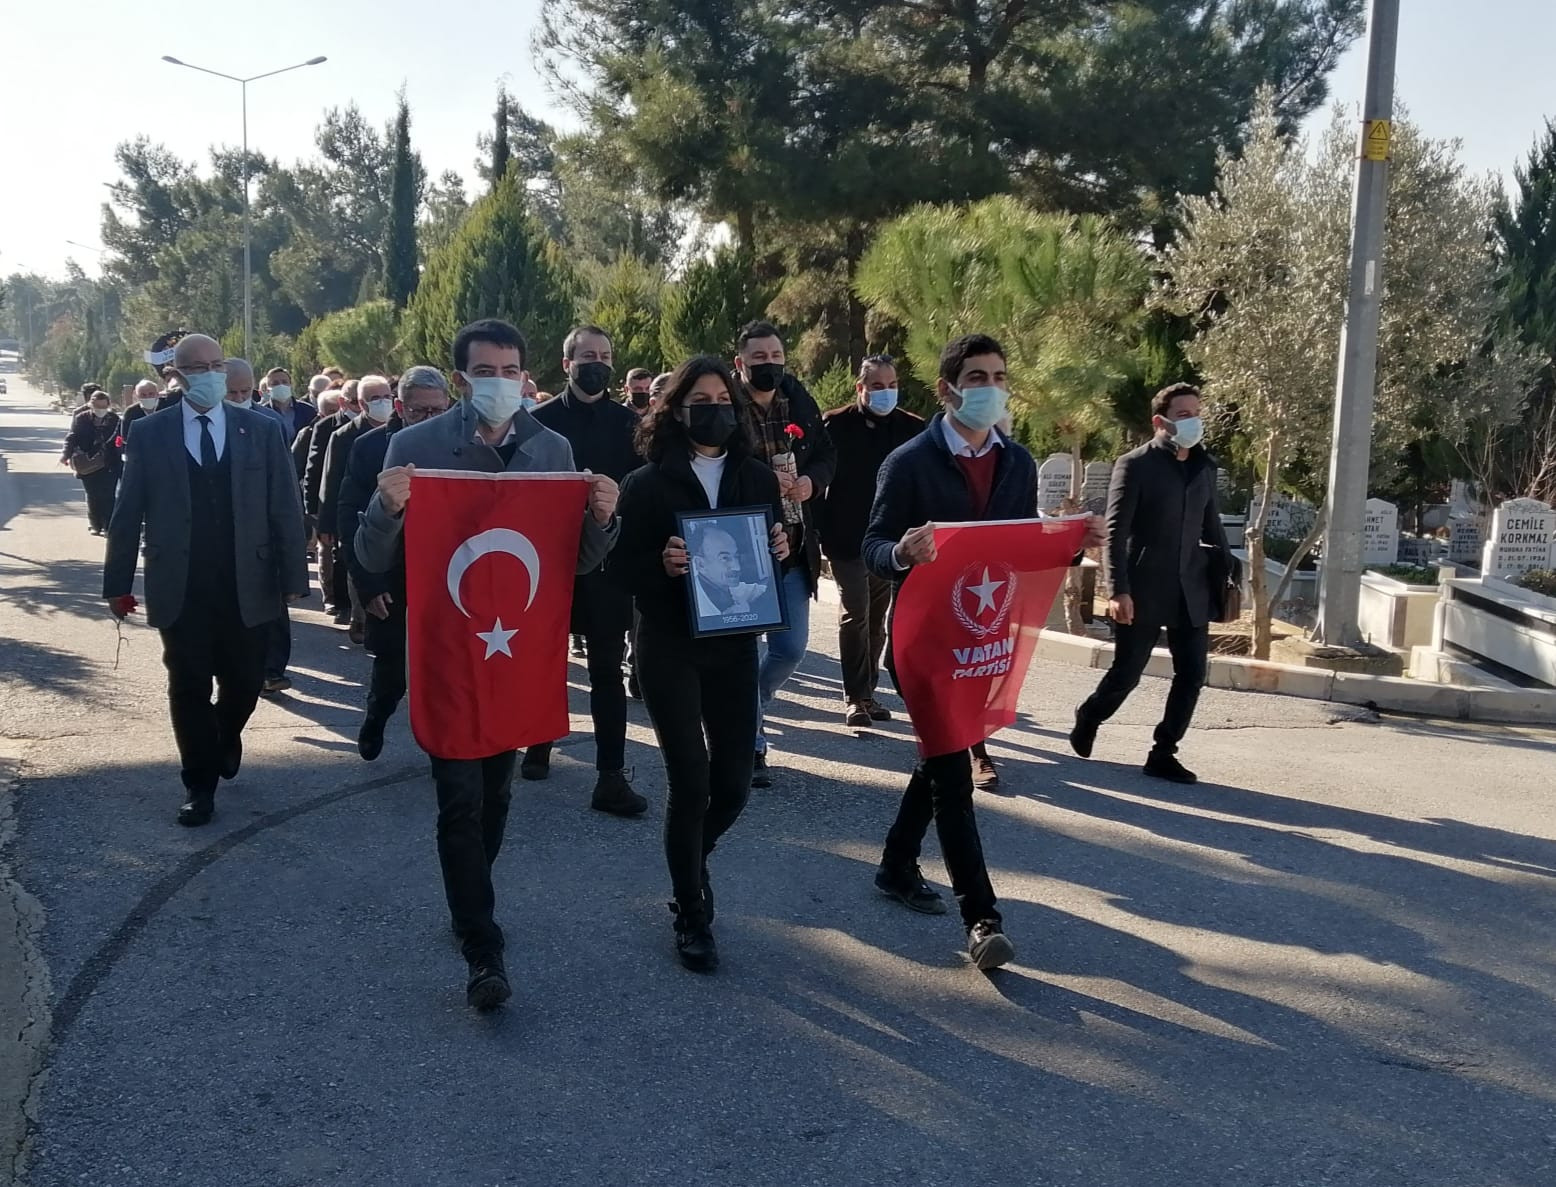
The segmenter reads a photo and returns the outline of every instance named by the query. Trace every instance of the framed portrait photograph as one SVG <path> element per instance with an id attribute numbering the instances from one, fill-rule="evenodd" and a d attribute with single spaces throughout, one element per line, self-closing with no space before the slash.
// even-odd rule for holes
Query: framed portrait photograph
<path id="1" fill-rule="evenodd" d="M 782 596 L 780 564 L 771 553 L 771 534 L 774 521 L 771 508 L 760 506 L 678 514 L 678 529 L 690 556 L 690 570 L 687 576 L 689 622 L 693 638 L 788 629 L 787 606 Z"/>

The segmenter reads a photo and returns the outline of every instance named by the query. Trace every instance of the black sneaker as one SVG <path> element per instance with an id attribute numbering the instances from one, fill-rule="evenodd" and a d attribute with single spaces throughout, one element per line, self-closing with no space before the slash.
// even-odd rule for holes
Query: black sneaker
<path id="1" fill-rule="evenodd" d="M 876 722 L 892 721 L 892 713 L 872 697 L 866 703 L 867 710 L 872 720 Z"/>
<path id="2" fill-rule="evenodd" d="M 484 1011 L 493 1009 L 509 999 L 511 991 L 501 956 L 488 956 L 470 961 L 470 978 L 467 985 L 467 1004 L 473 1008 Z"/>
<path id="3" fill-rule="evenodd" d="M 983 920 L 974 924 L 968 931 L 968 950 L 977 968 L 981 971 L 988 971 L 999 967 L 1015 959 L 1015 950 L 1013 944 L 1003 932 L 1001 924 L 992 920 Z"/>
<path id="4" fill-rule="evenodd" d="M 909 869 L 895 870 L 883 863 L 878 869 L 874 879 L 876 887 L 884 894 L 895 899 L 916 912 L 927 914 L 944 914 L 948 910 L 942 896 L 923 879 L 920 868 L 916 865 Z"/>
<path id="5" fill-rule="evenodd" d="M 648 805 L 647 799 L 635 791 L 623 771 L 601 772 L 598 776 L 590 806 L 596 810 L 623 817 L 636 817 L 645 812 Z"/>
<path id="6" fill-rule="evenodd" d="M 1197 782 L 1197 776 L 1180 762 L 1174 754 L 1153 750 L 1150 754 L 1143 768 L 1145 774 L 1179 784 L 1193 784 Z"/>
<path id="7" fill-rule="evenodd" d="M 758 751 L 755 755 L 751 787 L 757 789 L 769 789 L 772 785 L 765 754 Z"/>
<path id="8" fill-rule="evenodd" d="M 845 728 L 868 728 L 874 723 L 866 702 L 854 702 L 849 704 L 845 714 Z"/>
<path id="9" fill-rule="evenodd" d="M 1085 719 L 1077 709 L 1075 720 L 1075 724 L 1069 735 L 1070 744 L 1075 753 L 1083 758 L 1091 758 L 1095 740 L 1101 723 Z"/>
<path id="10" fill-rule="evenodd" d="M 716 970 L 718 963 L 718 952 L 705 910 L 702 904 L 687 909 L 672 902 L 670 909 L 675 917 L 674 924 L 677 953 L 683 965 L 693 972 L 710 973 Z"/>
<path id="11" fill-rule="evenodd" d="M 527 781 L 544 781 L 549 777 L 551 750 L 549 743 L 531 747 L 526 750 L 520 768 L 521 778 Z"/>

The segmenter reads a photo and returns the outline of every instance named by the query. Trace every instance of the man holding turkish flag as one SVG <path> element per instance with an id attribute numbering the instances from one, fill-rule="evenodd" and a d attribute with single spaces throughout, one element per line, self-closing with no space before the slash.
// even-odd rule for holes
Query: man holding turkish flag
<path id="1" fill-rule="evenodd" d="M 542 426 L 522 408 L 527 346 L 516 327 L 490 318 L 464 327 L 453 340 L 454 379 L 464 398 L 444 414 L 401 430 L 391 439 L 376 493 L 363 514 L 353 543 L 361 566 L 373 573 L 391 569 L 403 543 L 407 577 L 409 688 L 413 733 L 430 758 L 438 799 L 437 847 L 449 911 L 468 964 L 467 1001 L 478 1010 L 496 1007 L 510 996 L 491 875 L 503 839 L 518 748 L 567 733 L 565 652 L 573 576 L 599 567 L 617 537 L 616 484 L 608 477 L 577 473 L 568 440 Z"/>
<path id="2" fill-rule="evenodd" d="M 862 552 L 868 570 L 896 583 L 887 659 L 920 739 L 921 757 L 900 804 L 874 881 L 881 891 L 920 913 L 944 914 L 945 902 L 924 879 L 918 864 L 922 842 L 932 818 L 967 934 L 969 955 L 981 971 L 1012 961 L 1016 951 L 1003 930 L 974 815 L 970 746 L 1012 721 L 1022 679 L 1066 565 L 1073 564 L 1079 549 L 1103 540 L 1102 520 L 1038 521 L 1036 464 L 1029 452 L 995 428 L 1007 414 L 1008 380 L 1004 349 L 989 336 L 974 334 L 951 341 L 941 355 L 937 392 L 944 408 L 917 438 L 894 451 L 883 464 Z"/>

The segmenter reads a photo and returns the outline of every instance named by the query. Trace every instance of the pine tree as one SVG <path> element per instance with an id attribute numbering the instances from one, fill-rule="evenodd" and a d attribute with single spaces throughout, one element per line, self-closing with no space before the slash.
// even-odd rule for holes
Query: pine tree
<path id="1" fill-rule="evenodd" d="M 542 388 L 555 388 L 561 381 L 560 359 L 563 340 L 574 319 L 577 284 L 564 256 L 533 219 L 515 173 L 510 172 L 476 204 L 450 242 L 429 255 L 423 277 L 403 321 L 403 340 L 409 356 L 420 362 L 448 366 L 452 339 L 459 326 L 482 317 L 501 317 L 519 326 L 529 345 L 528 369 Z"/>
<path id="2" fill-rule="evenodd" d="M 417 235 L 417 216 L 419 201 L 415 163 L 410 144 L 410 113 L 403 89 L 400 95 L 394 134 L 392 187 L 384 250 L 383 293 L 397 309 L 404 309 L 416 289 L 419 278 Z"/>
<path id="3" fill-rule="evenodd" d="M 491 152 L 491 178 L 494 191 L 508 171 L 511 160 L 509 133 L 509 99 L 505 89 L 500 89 L 495 117 L 495 127 Z"/>
<path id="4" fill-rule="evenodd" d="M 734 351 L 736 334 L 745 323 L 765 315 L 776 290 L 758 283 L 750 254 L 733 247 L 723 247 L 710 258 L 697 261 L 689 267 L 680 282 L 664 298 L 661 319 L 661 347 L 665 364 L 673 368 L 695 354 L 709 354 L 728 358 Z"/>

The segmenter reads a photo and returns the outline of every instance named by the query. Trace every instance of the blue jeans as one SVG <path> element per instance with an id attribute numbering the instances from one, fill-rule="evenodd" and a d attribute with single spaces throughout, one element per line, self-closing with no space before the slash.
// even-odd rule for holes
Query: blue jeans
<path id="1" fill-rule="evenodd" d="M 766 712 L 777 693 L 799 667 L 807 651 L 808 643 L 810 603 L 809 577 L 804 567 L 796 567 L 785 573 L 782 579 L 782 593 L 786 602 L 790 629 L 770 633 L 761 637 L 763 642 L 758 679 L 758 701 L 759 717 L 756 752 L 764 755 L 768 749 L 764 731 Z"/>

